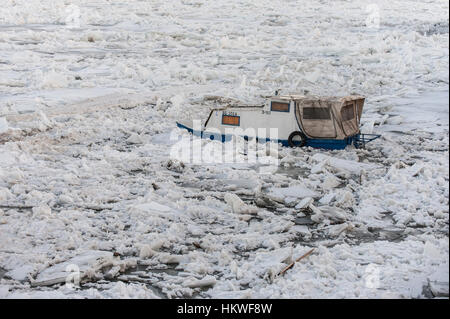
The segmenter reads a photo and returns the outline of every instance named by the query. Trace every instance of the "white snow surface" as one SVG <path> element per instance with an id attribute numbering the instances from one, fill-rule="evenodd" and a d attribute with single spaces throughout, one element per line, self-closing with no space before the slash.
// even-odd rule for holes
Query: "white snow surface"
<path id="1" fill-rule="evenodd" d="M 137 1 L 95 1 L 5 0 L 0 8 L 0 298 L 419 298 L 448 297 L 449 147 L 448 60 L 448 1 L 334 1 L 332 5 L 322 1 Z M 176 120 L 190 117 L 205 118 L 210 109 L 234 101 L 257 104 L 280 87 L 283 92 L 325 95 L 363 94 L 367 97 L 362 119 L 362 132 L 383 134 L 364 149 L 349 147 L 343 151 L 279 148 L 280 167 L 269 175 L 249 164 L 196 164 L 170 160 L 171 136 Z M 68 269 L 75 264 L 80 271 L 81 287 L 66 286 Z M 280 276 L 279 271 L 312 248 L 314 252 Z M 369 15 L 379 14 L 380 26 L 373 26 Z M 219 142 L 204 140 L 203 145 L 217 148 Z"/>
<path id="2" fill-rule="evenodd" d="M 6 133 L 8 131 L 9 127 L 8 128 L 8 123 L 5 118 L 0 117 L 0 134 Z"/>

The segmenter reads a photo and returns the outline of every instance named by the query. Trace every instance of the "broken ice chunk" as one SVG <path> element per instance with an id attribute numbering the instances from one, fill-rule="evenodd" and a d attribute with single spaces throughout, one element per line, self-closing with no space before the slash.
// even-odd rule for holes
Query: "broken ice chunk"
<path id="1" fill-rule="evenodd" d="M 29 276 L 34 270 L 34 268 L 30 265 L 23 265 L 10 271 L 5 274 L 5 278 L 10 278 L 14 280 L 21 281 L 22 281 L 28 278 L 28 274 Z"/>
<path id="2" fill-rule="evenodd" d="M 111 279 L 115 278 L 120 272 L 121 268 L 120 266 L 115 266 L 111 268 L 105 275 L 106 278 Z"/>
<path id="3" fill-rule="evenodd" d="M 403 117 L 401 116 L 395 116 L 388 118 L 386 121 L 387 124 L 391 124 L 396 125 L 401 124 L 403 121 Z"/>
<path id="4" fill-rule="evenodd" d="M 363 133 L 370 134 L 374 133 L 373 132 L 374 127 L 375 123 L 375 120 L 370 120 L 361 125 L 360 131 Z"/>
<path id="5" fill-rule="evenodd" d="M 145 259 L 147 258 L 152 257 L 157 253 L 148 245 L 143 245 L 140 250 L 139 256 L 141 259 Z"/>
<path id="6" fill-rule="evenodd" d="M 435 246 L 432 242 L 428 241 L 427 241 L 424 246 L 424 250 L 423 252 L 426 257 L 431 260 L 439 260 L 441 256 L 441 252 L 438 247 Z"/>
<path id="7" fill-rule="evenodd" d="M 335 188 L 340 185 L 340 181 L 335 176 L 330 174 L 330 175 L 325 178 L 321 186 L 322 186 L 323 189 L 326 190 Z"/>
<path id="8" fill-rule="evenodd" d="M 318 223 L 323 221 L 324 220 L 328 219 L 337 222 L 341 222 L 346 220 L 347 219 L 346 212 L 338 207 L 326 206 L 315 207 L 315 206 L 311 204 L 310 206 L 309 206 L 313 213 L 314 214 L 311 218 L 313 221 Z"/>
<path id="9" fill-rule="evenodd" d="M 75 271 L 80 277 L 78 278 L 82 279 L 88 271 L 97 271 L 105 265 L 105 262 L 112 260 L 113 256 L 112 252 L 100 251 L 88 251 L 86 252 L 66 261 L 47 268 L 44 271 L 40 272 L 34 281 L 32 281 L 32 286 L 47 286 L 61 283 L 65 283 L 72 271 Z"/>
<path id="10" fill-rule="evenodd" d="M 324 205 L 328 205 L 335 199 L 336 195 L 335 193 L 328 193 L 328 194 L 322 197 L 319 201 L 319 203 Z"/>
<path id="11" fill-rule="evenodd" d="M 296 233 L 300 235 L 305 238 L 309 238 L 311 237 L 311 233 L 308 227 L 309 226 L 303 225 L 297 225 L 293 226 L 292 230 Z"/>
<path id="12" fill-rule="evenodd" d="M 257 212 L 257 208 L 246 204 L 236 195 L 231 193 L 227 193 L 224 197 L 225 202 L 229 205 L 234 213 L 243 214 L 256 214 Z"/>
<path id="13" fill-rule="evenodd" d="M 257 253 L 254 262 L 256 274 L 267 277 L 272 280 L 286 265 L 292 262 L 293 258 L 293 252 L 292 247 L 282 248 L 273 250 L 273 251 Z"/>
<path id="14" fill-rule="evenodd" d="M 363 170 L 368 171 L 373 169 L 378 168 L 378 165 L 358 162 L 354 161 L 341 159 L 329 156 L 319 153 L 317 153 L 311 158 L 315 161 L 320 163 L 325 163 L 339 171 L 344 171 L 349 172 L 355 174 L 360 174 Z"/>
<path id="15" fill-rule="evenodd" d="M 169 264 L 178 264 L 187 262 L 189 258 L 187 257 L 189 256 L 181 255 L 174 255 L 167 253 L 161 253 L 157 256 L 158 260 L 162 263 Z"/>
<path id="16" fill-rule="evenodd" d="M 449 297 L 449 266 L 448 262 L 439 266 L 438 270 L 428 277 L 429 284 L 431 292 L 432 292 L 435 297 Z"/>
<path id="17" fill-rule="evenodd" d="M 5 118 L 1 117 L 3 118 L 0 118 L 0 134 L 6 133 L 7 132 L 9 128 L 8 123 Z"/>
<path id="18" fill-rule="evenodd" d="M 5 202 L 13 197 L 12 193 L 6 188 L 4 188 L 0 187 L 0 202 Z"/>
<path id="19" fill-rule="evenodd" d="M 326 172 L 326 170 L 325 168 L 328 163 L 328 161 L 326 160 L 323 161 L 318 163 L 314 165 L 311 169 L 311 173 L 314 174 L 320 174 L 318 173 Z"/>
<path id="20" fill-rule="evenodd" d="M 148 202 L 150 203 L 145 203 L 132 206 L 131 208 L 131 212 L 138 213 L 146 213 L 154 215 L 158 215 L 166 216 L 170 214 L 171 208 L 165 205 L 160 204 L 156 202 Z"/>
<path id="21" fill-rule="evenodd" d="M 423 163 L 419 162 L 416 162 L 414 165 L 406 169 L 407 170 L 409 175 L 414 177 L 418 175 L 424 168 L 425 167 Z"/>
<path id="22" fill-rule="evenodd" d="M 34 216 L 50 216 L 52 211 L 51 212 L 51 208 L 47 205 L 40 205 L 42 206 L 37 206 L 32 208 L 32 213 L 33 211 Z"/>
<path id="23" fill-rule="evenodd" d="M 139 135 L 135 133 L 132 133 L 128 138 L 126 141 L 130 144 L 141 144 L 145 143 L 142 137 Z"/>
<path id="24" fill-rule="evenodd" d="M 290 186 L 292 187 L 283 188 L 279 188 L 273 187 L 269 189 L 268 197 L 273 200 L 279 202 L 284 202 L 286 198 L 292 198 L 299 199 L 303 198 L 310 197 L 314 198 L 319 196 L 319 194 L 312 190 L 304 186 L 300 185 Z"/>
<path id="25" fill-rule="evenodd" d="M 311 204 L 313 203 L 313 198 L 311 197 L 307 197 L 303 199 L 295 206 L 295 209 L 302 209 L 307 207 Z"/>
<path id="26" fill-rule="evenodd" d="M 188 279 L 182 284 L 186 287 L 191 288 L 200 288 L 213 286 L 215 285 L 217 281 L 216 280 L 213 276 L 207 276 L 202 279 L 196 279 L 194 278 Z"/>
<path id="27" fill-rule="evenodd" d="M 343 232 L 352 230 L 354 228 L 353 224 L 347 222 L 341 224 L 333 225 L 328 228 L 328 232 L 329 236 L 333 237 L 337 237 Z"/>

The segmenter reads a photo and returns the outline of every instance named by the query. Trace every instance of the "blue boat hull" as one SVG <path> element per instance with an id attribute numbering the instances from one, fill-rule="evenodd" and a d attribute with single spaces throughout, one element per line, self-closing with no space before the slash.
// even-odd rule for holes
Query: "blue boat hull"
<path id="1" fill-rule="evenodd" d="M 309 146 L 314 148 L 318 148 L 332 150 L 340 150 L 345 149 L 346 145 L 352 145 L 357 135 L 341 140 L 331 139 L 312 139 L 308 138 L 305 146 Z M 192 129 L 178 122 L 176 123 L 179 128 L 185 129 L 194 135 L 207 139 L 216 140 L 223 142 L 230 141 L 233 135 L 218 134 L 210 133 L 203 131 L 199 132 Z M 280 143 L 284 146 L 289 147 L 288 140 L 279 139 L 273 141 Z M 266 137 L 265 141 L 270 141 L 272 140 Z M 244 136 L 245 140 L 248 138 Z M 257 141 L 261 140 L 257 138 Z"/>

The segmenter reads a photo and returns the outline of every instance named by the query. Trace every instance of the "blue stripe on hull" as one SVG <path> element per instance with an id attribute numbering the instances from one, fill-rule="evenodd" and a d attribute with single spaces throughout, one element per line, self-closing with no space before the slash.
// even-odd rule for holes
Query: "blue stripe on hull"
<path id="1" fill-rule="evenodd" d="M 353 140 L 352 137 L 350 137 L 342 140 L 320 139 L 307 139 L 306 146 L 309 146 L 315 148 L 319 148 L 335 150 L 344 149 L 347 145 L 351 145 Z"/>
<path id="2" fill-rule="evenodd" d="M 314 148 L 318 148 L 334 150 L 340 150 L 345 149 L 346 145 L 351 145 L 353 142 L 353 137 L 349 137 L 343 140 L 327 139 L 307 139 L 306 145 Z M 196 131 L 182 124 L 177 122 L 177 126 L 180 128 L 185 129 L 194 135 L 207 139 L 215 140 L 219 140 L 223 142 L 230 141 L 233 135 L 218 134 L 210 133 L 202 131 L 203 132 Z M 288 140 L 276 140 L 284 146 L 289 147 Z M 270 141 L 270 138 L 265 138 L 266 142 Z M 257 138 L 257 141 L 261 140 Z"/>

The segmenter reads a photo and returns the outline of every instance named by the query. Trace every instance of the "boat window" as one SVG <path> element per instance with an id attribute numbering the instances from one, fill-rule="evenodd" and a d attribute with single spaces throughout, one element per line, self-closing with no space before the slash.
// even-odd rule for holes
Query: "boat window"
<path id="1" fill-rule="evenodd" d="M 331 116 L 329 108 L 311 107 L 307 107 L 303 108 L 303 118 L 307 120 L 330 120 Z"/>
<path id="2" fill-rule="evenodd" d="M 240 116 L 228 115 L 223 114 L 222 117 L 222 124 L 228 125 L 239 126 L 240 124 Z"/>
<path id="3" fill-rule="evenodd" d="M 353 120 L 355 117 L 354 109 L 353 104 L 354 103 L 352 103 L 344 106 L 341 110 L 341 112 L 342 120 L 345 121 Z"/>
<path id="4" fill-rule="evenodd" d="M 272 101 L 271 104 L 271 111 L 284 112 L 289 112 L 290 110 L 289 103 L 276 102 Z"/>

